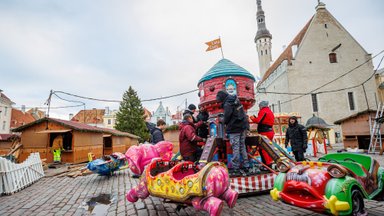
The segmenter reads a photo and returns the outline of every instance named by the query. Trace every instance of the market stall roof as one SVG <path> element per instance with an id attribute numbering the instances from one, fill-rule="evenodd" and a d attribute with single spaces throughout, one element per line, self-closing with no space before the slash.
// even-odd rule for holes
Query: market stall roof
<path id="1" fill-rule="evenodd" d="M 37 133 L 65 133 L 73 130 L 71 129 L 66 129 L 62 130 L 44 130 L 36 132 Z"/>
<path id="2" fill-rule="evenodd" d="M 325 130 L 323 129 L 330 129 L 331 127 L 331 125 L 327 124 L 323 119 L 314 115 L 313 114 L 313 118 L 312 116 L 311 118 L 307 120 L 305 127 L 308 129 L 313 128 Z"/>
<path id="3" fill-rule="evenodd" d="M 22 132 L 23 130 L 35 125 L 39 124 L 43 122 L 53 122 L 69 129 L 63 129 L 66 130 L 73 130 L 87 132 L 93 132 L 100 133 L 109 134 L 117 136 L 124 136 L 138 139 L 141 137 L 126 132 L 122 132 L 117 130 L 92 126 L 86 124 L 73 121 L 70 121 L 59 119 L 45 117 L 45 118 L 40 119 L 25 125 L 19 127 L 12 130 L 14 132 Z M 40 132 L 43 133 L 49 133 L 49 131 L 54 131 L 46 129 L 45 132 Z M 60 131 L 64 131 L 62 130 L 57 130 Z M 50 132 L 53 133 L 55 132 Z"/>
<path id="4" fill-rule="evenodd" d="M 351 115 L 347 117 L 341 119 L 334 122 L 334 124 L 338 124 L 338 125 L 344 122 L 345 121 L 349 120 L 358 116 L 368 113 L 376 113 L 376 110 L 368 109 L 363 111 L 362 111 Z"/>

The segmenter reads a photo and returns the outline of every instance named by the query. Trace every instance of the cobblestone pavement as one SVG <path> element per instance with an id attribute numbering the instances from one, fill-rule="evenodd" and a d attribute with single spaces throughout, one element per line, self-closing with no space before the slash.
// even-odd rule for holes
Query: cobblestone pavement
<path id="1" fill-rule="evenodd" d="M 44 216 L 55 215 L 90 215 L 90 211 L 85 203 L 94 197 L 100 194 L 109 194 L 113 197 L 112 202 L 105 210 L 107 215 L 137 215 L 141 216 L 150 215 L 169 216 L 180 215 L 207 215 L 206 213 L 195 211 L 193 207 L 189 207 L 176 211 L 177 204 L 171 203 L 166 203 L 161 199 L 155 197 L 151 197 L 133 204 L 128 202 L 125 198 L 125 193 L 131 188 L 137 184 L 138 180 L 131 178 L 128 170 L 116 172 L 115 176 L 109 177 L 99 176 L 95 174 L 73 178 L 67 177 L 45 177 L 34 184 L 12 195 L 0 197 L 0 215 L 40 215 Z M 268 193 L 239 198 L 237 203 L 234 209 L 224 208 L 222 215 L 322 215 L 308 210 L 292 206 L 281 202 L 273 202 Z M 384 209 L 384 202 L 370 201 L 366 200 L 365 205 L 369 215 L 383 215 Z M 379 159 L 380 164 L 384 164 L 384 156 L 374 155 L 375 158 Z"/>

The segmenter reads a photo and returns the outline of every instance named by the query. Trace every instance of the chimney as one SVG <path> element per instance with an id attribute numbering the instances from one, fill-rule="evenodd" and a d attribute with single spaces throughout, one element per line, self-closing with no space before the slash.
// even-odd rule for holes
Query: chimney
<path id="1" fill-rule="evenodd" d="M 105 115 L 111 114 L 109 112 L 109 107 L 107 107 L 109 106 L 105 107 Z"/>
<path id="2" fill-rule="evenodd" d="M 69 120 L 71 121 L 74 116 L 73 113 L 70 113 L 69 116 Z"/>
<path id="3" fill-rule="evenodd" d="M 25 113 L 25 109 L 26 109 L 25 105 L 23 105 L 21 106 L 21 110 L 24 114 Z"/>

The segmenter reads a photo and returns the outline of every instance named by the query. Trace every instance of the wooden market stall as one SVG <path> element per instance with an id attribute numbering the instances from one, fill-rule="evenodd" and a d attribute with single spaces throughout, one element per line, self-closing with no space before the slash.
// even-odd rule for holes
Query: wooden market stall
<path id="1" fill-rule="evenodd" d="M 53 157 L 52 146 L 56 140 L 61 140 L 63 147 L 61 158 L 62 162 L 69 163 L 78 163 L 88 161 L 88 153 L 92 153 L 97 158 L 110 151 L 121 151 L 123 154 L 129 146 L 133 144 L 132 139 L 138 139 L 136 136 L 118 131 L 108 129 L 100 128 L 77 122 L 51 118 L 44 118 L 12 130 L 15 132 L 21 132 L 21 142 L 23 146 L 19 160 L 22 161 L 26 159 L 31 152 L 39 152 L 41 158 L 46 158 L 48 163 L 53 161 Z M 108 141 L 104 144 L 104 137 L 110 137 L 110 142 Z M 104 150 L 104 146 L 108 146 L 105 152 Z"/>
<path id="2" fill-rule="evenodd" d="M 103 155 L 109 155 L 113 153 L 114 152 L 118 152 L 125 153 L 130 146 L 134 145 L 138 145 L 140 137 L 132 134 L 112 129 L 103 128 L 104 132 L 103 137 Z"/>
<path id="3" fill-rule="evenodd" d="M 349 148 L 368 149 L 370 141 L 370 118 L 374 120 L 376 112 L 375 110 L 366 110 L 349 116 L 334 122 L 336 124 L 341 125 L 342 133 L 343 138 L 344 148 Z M 381 127 L 381 133 L 384 133 L 384 129 Z"/>

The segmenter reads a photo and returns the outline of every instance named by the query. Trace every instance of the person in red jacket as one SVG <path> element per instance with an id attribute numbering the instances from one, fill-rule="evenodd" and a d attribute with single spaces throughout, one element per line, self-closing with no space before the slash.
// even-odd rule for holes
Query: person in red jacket
<path id="1" fill-rule="evenodd" d="M 274 124 L 274 115 L 273 113 L 268 106 L 268 101 L 261 101 L 259 104 L 259 111 L 257 117 L 253 115 L 250 118 L 253 122 L 258 124 L 257 129 L 258 133 L 265 136 L 270 140 L 272 141 L 274 136 L 273 126 Z M 261 151 L 262 155 L 261 155 L 266 165 L 271 166 L 273 162 L 272 158 L 267 153 L 263 148 Z"/>
<path id="2" fill-rule="evenodd" d="M 204 141 L 206 140 L 196 135 L 196 130 L 194 122 L 193 124 L 193 119 L 191 115 L 187 114 L 183 116 L 183 120 L 180 124 L 179 145 L 180 143 L 180 153 L 183 158 L 183 160 L 187 161 L 191 161 L 194 162 L 199 160 L 202 153 L 202 149 L 196 144 L 199 142 Z"/>

